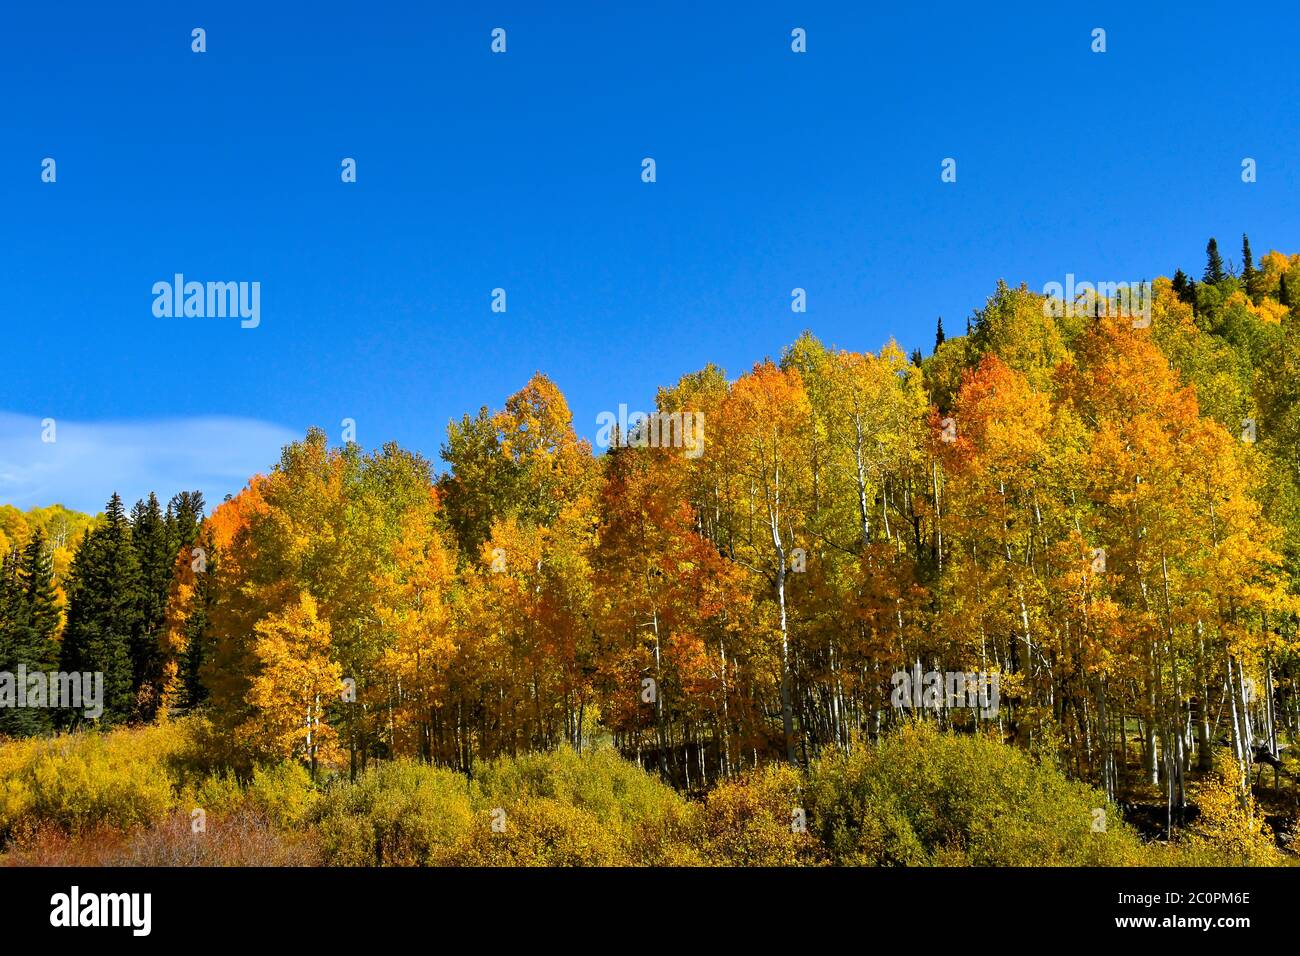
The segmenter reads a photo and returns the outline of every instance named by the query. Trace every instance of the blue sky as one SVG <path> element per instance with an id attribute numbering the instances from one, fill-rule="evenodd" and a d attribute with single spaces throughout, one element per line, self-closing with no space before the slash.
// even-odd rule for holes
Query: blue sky
<path id="1" fill-rule="evenodd" d="M 579 432 L 594 438 L 599 411 L 651 407 L 655 388 L 713 360 L 734 377 L 808 328 L 838 347 L 876 349 L 889 337 L 930 350 L 936 315 L 956 334 L 1001 278 L 1038 289 L 1065 276 L 1120 281 L 1201 268 L 1208 235 L 1234 258 L 1245 230 L 1258 256 L 1271 248 L 1299 251 L 1300 126 L 1295 121 L 1297 12 L 1281 5 L 1255 15 L 1211 4 L 901 5 L 890 11 L 859 3 L 477 3 L 456 11 L 428 3 L 226 3 L 6 4 L 0 12 L 0 264 L 7 346 L 0 354 L 0 501 L 97 509 L 115 488 L 128 498 L 198 486 L 215 500 L 276 460 L 279 443 L 317 423 L 337 441 L 345 417 L 368 448 L 393 439 L 436 460 L 449 418 L 501 402 L 540 369 L 567 393 Z M 237 320 L 153 316 L 151 286 L 179 272 L 194 280 L 261 282 L 261 325 L 242 330 Z M 1258 160 L 1258 183 L 1241 183 L 1242 157 Z M 341 158 L 357 159 L 358 182 L 340 182 Z M 60 422 L 56 444 L 41 443 L 41 419 Z M 790 312 L 792 288 L 807 289 L 807 314 Z M 492 28 L 507 29 L 507 53 L 490 53 Z M 792 28 L 807 29 L 807 54 L 790 51 Z M 1090 52 L 1092 28 L 1107 29 L 1107 53 Z M 958 182 L 940 183 L 943 158 L 957 159 Z M 207 53 L 190 52 L 192 28 L 207 30 Z M 655 158 L 658 182 L 641 183 L 641 159 Z M 41 183 L 42 158 L 57 160 L 57 183 Z M 507 289 L 508 312 L 490 311 L 493 288 Z"/>

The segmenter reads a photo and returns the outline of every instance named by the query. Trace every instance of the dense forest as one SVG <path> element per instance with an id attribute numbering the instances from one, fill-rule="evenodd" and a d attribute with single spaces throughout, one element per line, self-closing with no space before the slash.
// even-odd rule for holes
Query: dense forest
<path id="1" fill-rule="evenodd" d="M 540 372 L 503 404 L 450 422 L 439 468 L 397 445 L 333 447 L 320 429 L 284 449 L 278 464 L 209 512 L 196 492 L 124 506 L 115 493 L 100 516 L 0 508 L 0 666 L 103 672 L 105 728 L 202 721 L 205 760 L 245 783 L 268 767 L 298 764 L 311 786 L 421 766 L 482 780 L 537 754 L 613 748 L 681 793 L 699 796 L 789 770 L 793 795 L 913 733 L 934 752 L 965 735 L 1018 763 L 1038 761 L 1117 804 L 1156 806 L 1154 828 L 1170 838 L 1183 824 L 1199 783 L 1214 781 L 1252 816 L 1263 770 L 1294 821 L 1295 761 L 1287 748 L 1300 734 L 1300 257 L 1271 252 L 1256 262 L 1244 236 L 1240 265 L 1225 264 L 1213 239 L 1201 278 L 1155 278 L 1148 323 L 1111 297 L 1064 303 L 1003 283 L 968 320 L 965 336 L 945 336 L 941 321 L 929 356 L 888 343 L 872 354 L 828 346 L 809 333 L 735 379 L 711 364 L 659 390 L 655 416 L 636 416 L 601 455 L 577 435 L 563 394 Z M 897 674 L 926 672 L 996 674 L 998 707 L 897 706 Z M 0 711 L 0 733 L 27 737 L 88 729 L 78 713 Z M 697 426 L 687 445 L 664 438 L 686 414 Z"/>

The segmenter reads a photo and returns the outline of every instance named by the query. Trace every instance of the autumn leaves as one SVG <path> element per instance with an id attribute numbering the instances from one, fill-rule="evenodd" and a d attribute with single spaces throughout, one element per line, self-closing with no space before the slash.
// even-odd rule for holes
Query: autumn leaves
<path id="1" fill-rule="evenodd" d="M 581 749 L 603 736 L 681 785 L 695 788 L 772 757 L 794 760 L 911 718 L 889 701 L 895 675 L 912 670 L 983 674 L 1000 681 L 998 708 L 936 708 L 943 725 L 991 727 L 1026 745 L 1050 741 L 1080 774 L 1113 788 L 1128 755 L 1125 721 L 1136 721 L 1148 772 L 1174 782 L 1196 748 L 1208 749 L 1214 702 L 1232 675 L 1258 677 L 1287 644 L 1276 623 L 1292 610 L 1272 528 L 1259 506 L 1260 463 L 1221 423 L 1207 416 L 1151 331 L 1105 317 L 1047 316 L 1038 295 L 1001 286 L 967 337 L 948 339 L 919 367 L 891 343 L 875 354 L 829 349 L 809 335 L 732 382 L 712 365 L 659 392 L 658 414 L 702 416 L 711 426 L 705 454 L 618 442 L 599 459 L 575 433 L 563 395 L 540 374 L 498 410 L 452 422 L 443 454 L 451 471 L 436 479 L 428 462 L 391 444 L 369 455 L 353 445 L 332 450 L 315 431 L 203 524 L 206 574 L 179 560 L 169 613 L 166 692 L 172 703 L 186 697 L 182 662 L 197 658 L 200 682 L 235 760 L 283 758 L 354 768 L 402 753 L 466 770 L 479 760 L 567 743 Z M 1184 306 L 1160 283 L 1155 315 L 1168 324 Z"/>

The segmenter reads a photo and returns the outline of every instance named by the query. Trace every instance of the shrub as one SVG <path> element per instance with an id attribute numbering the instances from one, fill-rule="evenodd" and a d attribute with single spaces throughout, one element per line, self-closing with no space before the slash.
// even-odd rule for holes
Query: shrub
<path id="1" fill-rule="evenodd" d="M 628 865 L 633 862 L 616 829 L 581 807 L 544 797 L 526 797 L 511 802 L 506 810 L 504 832 L 491 832 L 488 814 L 477 821 L 464 856 L 456 862 L 479 866 L 597 866 Z"/>
<path id="2" fill-rule="evenodd" d="M 180 807 L 188 811 L 199 808 L 209 812 L 233 811 L 243 803 L 245 798 L 244 789 L 233 773 L 226 771 L 202 778 L 183 787 L 177 801 Z"/>
<path id="3" fill-rule="evenodd" d="M 354 784 L 340 782 L 328 791 L 314 812 L 326 861 L 341 865 L 462 865 L 539 866 L 661 864 L 699 861 L 689 846 L 691 807 L 676 792 L 607 748 L 580 755 L 568 748 L 513 759 L 505 758 L 481 764 L 474 779 L 406 760 L 379 764 L 360 776 Z M 492 830 L 493 810 L 503 810 L 504 832 Z"/>
<path id="4" fill-rule="evenodd" d="M 194 834 L 189 813 L 179 810 L 150 826 L 120 830 L 102 824 L 70 834 L 48 824 L 37 827 L 17 842 L 4 856 L 5 865 L 28 866 L 307 866 L 319 864 L 319 855 L 309 833 L 287 833 L 276 829 L 267 819 L 246 807 L 227 815 L 208 814 L 206 831 Z"/>
<path id="5" fill-rule="evenodd" d="M 702 857 L 710 865 L 733 866 L 782 866 L 815 864 L 822 861 L 823 854 L 811 832 L 795 832 L 793 810 L 803 809 L 808 813 L 801 791 L 802 778 L 798 770 L 786 764 L 766 766 L 735 780 L 720 783 L 708 796 L 697 817 L 694 837 Z"/>
<path id="6" fill-rule="evenodd" d="M 306 768 L 299 763 L 286 762 L 268 766 L 260 765 L 254 769 L 251 783 L 245 793 L 246 799 L 270 821 L 281 829 L 298 829 L 306 823 L 320 795 L 313 783 Z"/>
<path id="7" fill-rule="evenodd" d="M 856 745 L 847 752 L 825 755 L 809 769 L 810 820 L 836 863 L 854 865 L 986 865 L 990 866 L 1121 865 L 1138 862 L 1142 845 L 1114 807 L 1108 807 L 1100 791 L 1068 780 L 1050 763 L 1036 763 L 1032 757 L 991 737 L 945 734 L 924 723 L 913 723 L 884 739 L 877 748 Z M 1105 830 L 1094 830 L 1094 810 L 1105 810 Z"/>
<path id="8" fill-rule="evenodd" d="M 552 751 L 490 761 L 478 767 L 475 776 L 484 810 L 501 807 L 510 819 L 519 814 L 536 814 L 555 823 L 562 818 L 558 811 L 543 809 L 542 800 L 572 807 L 589 816 L 602 831 L 601 846 L 611 839 L 622 862 L 657 865 L 697 862 L 687 846 L 693 813 L 690 805 L 673 789 L 618 754 L 612 747 L 599 747 L 579 754 L 567 746 Z M 577 827 L 577 817 L 570 820 Z"/>
<path id="9" fill-rule="evenodd" d="M 1191 787 L 1190 796 L 1201 812 L 1189 832 L 1178 844 L 1178 862 L 1189 865 L 1210 866 L 1279 865 L 1284 861 L 1274 838 L 1252 796 L 1239 794 L 1234 784 L 1241 774 L 1241 767 L 1231 755 L 1224 755 L 1214 772 L 1199 784 Z"/>
<path id="10" fill-rule="evenodd" d="M 352 783 L 339 783 L 327 791 L 312 814 L 318 826 L 324 862 L 331 865 L 368 866 L 452 865 L 464 854 L 472 826 L 486 826 L 486 817 L 478 819 L 471 801 L 471 786 L 465 777 L 450 770 L 434 768 L 407 759 L 375 765 Z"/>
<path id="11" fill-rule="evenodd" d="M 91 732 L 5 745 L 0 763 L 0 829 L 6 836 L 20 829 L 49 824 L 71 831 L 102 824 L 125 829 L 160 817 L 174 807 L 172 763 L 188 744 L 184 729 L 175 725 L 162 725 L 135 730 L 106 733 Z"/>
<path id="12" fill-rule="evenodd" d="M 943 734 L 928 723 L 908 724 L 874 745 L 823 754 L 806 772 L 778 763 L 720 784 L 700 802 L 691 802 L 607 746 L 578 754 L 569 748 L 482 763 L 473 778 L 408 760 L 377 763 L 352 783 L 338 779 L 321 791 L 296 762 L 222 770 L 202 753 L 212 729 L 201 719 L 152 726 L 0 743 L 0 834 L 7 863 L 34 865 L 431 865 L 556 866 L 659 865 L 779 866 L 798 865 L 1272 865 L 1284 860 L 1252 799 L 1241 800 L 1233 784 L 1240 771 L 1231 762 L 1191 791 L 1201 815 L 1172 845 L 1142 843 L 1096 789 L 1065 779 L 1044 747 L 1039 758 L 989 736 Z M 190 814 L 195 807 L 205 810 L 206 830 L 194 834 Z M 791 826 L 795 809 L 805 811 L 808 833 Z M 505 832 L 492 831 L 493 810 L 504 810 Z M 1105 830 L 1093 829 L 1097 809 L 1105 810 Z"/>

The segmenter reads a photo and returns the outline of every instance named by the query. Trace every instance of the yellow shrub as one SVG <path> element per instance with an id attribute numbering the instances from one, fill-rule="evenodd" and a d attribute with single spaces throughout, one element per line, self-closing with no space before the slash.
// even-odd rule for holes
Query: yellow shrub
<path id="1" fill-rule="evenodd" d="M 611 838 L 629 863 L 661 865 L 697 862 L 695 856 L 687 849 L 692 808 L 675 790 L 607 746 L 578 753 L 566 746 L 552 751 L 496 760 L 477 766 L 475 776 L 481 809 L 508 808 L 516 801 L 527 798 L 551 800 L 575 808 L 592 817 L 602 830 L 602 839 Z"/>
<path id="2" fill-rule="evenodd" d="M 210 813 L 232 811 L 242 803 L 244 798 L 243 788 L 233 773 L 223 772 L 202 778 L 196 782 L 185 784 L 177 803 L 182 807 L 191 810 L 198 808 Z"/>
<path id="3" fill-rule="evenodd" d="M 341 783 L 328 790 L 313 813 L 319 827 L 321 847 L 326 864 L 346 866 L 393 866 L 452 865 L 461 857 L 475 819 L 467 778 L 456 773 L 406 760 L 380 764 L 361 775 L 355 783 Z"/>
<path id="4" fill-rule="evenodd" d="M 296 829 L 306 822 L 319 797 L 319 793 L 312 782 L 308 770 L 300 764 L 287 762 L 269 766 L 258 766 L 254 771 L 252 780 L 246 792 L 247 799 L 265 814 L 269 820 L 282 829 Z"/>
<path id="5" fill-rule="evenodd" d="M 1263 816 L 1250 793 L 1240 794 L 1234 783 L 1241 778 L 1241 767 L 1231 755 L 1224 755 L 1213 774 L 1199 784 L 1190 788 L 1190 796 L 1201 812 L 1188 833 L 1178 846 L 1183 863 L 1209 866 L 1280 865 L 1282 858 Z"/>
<path id="6" fill-rule="evenodd" d="M 711 865 L 736 866 L 784 866 L 819 863 L 822 857 L 821 848 L 811 834 L 796 829 L 795 810 L 804 810 L 804 822 L 811 831 L 810 814 L 801 793 L 802 778 L 798 770 L 785 764 L 767 766 L 735 780 L 722 783 L 709 795 L 697 818 L 696 839 L 703 857 Z"/>
<path id="7" fill-rule="evenodd" d="M 621 844 L 619 831 L 582 808 L 545 797 L 526 797 L 503 807 L 505 827 L 503 832 L 492 832 L 490 813 L 480 813 L 475 820 L 467 852 L 456 862 L 482 866 L 597 866 L 628 865 L 632 863 Z"/>
<path id="8" fill-rule="evenodd" d="M 10 835 L 17 830 L 49 824 L 69 831 L 102 824 L 122 828 L 155 821 L 177 805 L 177 780 L 192 745 L 191 725 L 177 722 L 148 727 L 59 735 L 53 738 L 7 741 L 0 746 L 0 835 Z"/>

